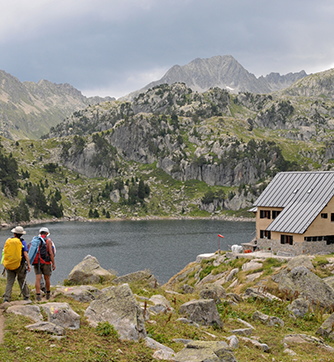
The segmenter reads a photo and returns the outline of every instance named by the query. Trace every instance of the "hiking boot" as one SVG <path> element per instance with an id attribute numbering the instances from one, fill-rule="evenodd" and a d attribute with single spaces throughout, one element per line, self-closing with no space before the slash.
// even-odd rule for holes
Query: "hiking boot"
<path id="1" fill-rule="evenodd" d="M 47 291 L 46 294 L 46 299 L 49 300 L 50 298 L 50 291 Z"/>
<path id="2" fill-rule="evenodd" d="M 28 297 L 24 297 L 23 300 L 26 301 L 30 300 L 30 298 Z"/>
<path id="3" fill-rule="evenodd" d="M 36 301 L 41 301 L 41 298 L 40 294 L 36 294 Z"/>
<path id="4" fill-rule="evenodd" d="M 41 289 L 46 295 L 47 292 L 46 287 L 42 287 Z"/>
<path id="5" fill-rule="evenodd" d="M 9 300 L 5 299 L 4 298 L 3 303 L 9 302 Z"/>

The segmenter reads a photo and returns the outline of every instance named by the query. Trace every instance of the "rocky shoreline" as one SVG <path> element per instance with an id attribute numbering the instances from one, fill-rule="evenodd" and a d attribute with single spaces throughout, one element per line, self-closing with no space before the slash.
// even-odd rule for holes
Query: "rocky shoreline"
<path id="1" fill-rule="evenodd" d="M 43 224 L 47 223 L 70 222 L 108 222 L 131 221 L 154 220 L 219 220 L 224 221 L 247 222 L 255 222 L 254 218 L 239 217 L 233 216 L 227 216 L 223 216 L 201 217 L 181 216 L 175 217 L 171 216 L 167 217 L 156 216 L 134 217 L 113 218 L 107 219 L 91 219 L 79 216 L 71 217 L 56 218 L 46 219 L 34 219 L 28 222 L 10 223 L 6 223 L 4 222 L 0 224 L 0 229 L 7 229 L 13 227 L 17 225 L 27 226 Z"/>

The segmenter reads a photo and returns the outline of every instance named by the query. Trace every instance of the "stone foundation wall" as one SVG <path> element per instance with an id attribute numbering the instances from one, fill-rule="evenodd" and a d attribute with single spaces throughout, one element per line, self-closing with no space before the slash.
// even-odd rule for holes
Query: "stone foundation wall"
<path id="1" fill-rule="evenodd" d="M 266 250 L 270 250 L 277 254 L 286 254 L 294 256 L 304 254 L 327 254 L 334 253 L 334 244 L 326 245 L 326 241 L 296 242 L 292 245 L 286 244 L 281 244 L 279 240 L 263 239 L 257 239 L 257 245 L 261 251 L 261 249 Z"/>

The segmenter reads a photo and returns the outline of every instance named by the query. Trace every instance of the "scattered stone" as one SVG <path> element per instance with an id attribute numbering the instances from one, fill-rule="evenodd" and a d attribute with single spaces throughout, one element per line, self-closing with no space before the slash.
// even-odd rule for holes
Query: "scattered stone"
<path id="1" fill-rule="evenodd" d="M 263 291 L 261 291 L 261 288 L 247 288 L 244 294 L 244 299 L 246 299 L 252 297 L 256 299 L 258 298 L 262 299 L 266 299 L 270 301 L 276 300 L 277 301 L 281 301 L 281 299 L 267 292 Z"/>
<path id="2" fill-rule="evenodd" d="M 255 330 L 255 328 L 249 323 L 239 318 L 237 318 L 237 322 L 238 321 L 243 324 L 247 327 L 252 329 Z"/>
<path id="3" fill-rule="evenodd" d="M 67 287 L 63 286 L 56 289 L 56 292 L 64 294 L 64 295 L 80 302 L 91 302 L 91 301 L 96 299 L 101 293 L 102 295 L 102 291 L 101 291 L 95 287 L 87 285 L 79 285 L 81 286 L 77 286 Z"/>
<path id="4" fill-rule="evenodd" d="M 74 284 L 94 284 L 99 283 L 103 280 L 110 280 L 114 278 L 114 275 L 101 267 L 97 259 L 91 255 L 87 255 L 80 263 L 73 268 L 68 277 L 68 281 Z"/>
<path id="5" fill-rule="evenodd" d="M 248 262 L 242 265 L 242 270 L 245 271 L 254 270 L 258 269 L 263 268 L 263 263 L 259 263 L 254 261 L 249 261 L 251 262 Z"/>
<path id="6" fill-rule="evenodd" d="M 145 323 L 141 309 L 136 300 L 128 284 L 124 284 L 119 286 L 107 288 L 104 293 L 95 300 L 91 302 L 85 313 L 89 323 L 95 328 L 99 322 L 105 322 L 107 321 L 114 326 L 119 333 L 121 339 L 132 340 L 137 341 L 142 338 L 146 337 Z"/>
<path id="7" fill-rule="evenodd" d="M 141 281 L 146 281 L 149 285 L 149 286 L 153 288 L 157 288 L 159 285 L 157 279 L 148 271 L 137 271 L 137 272 L 126 274 L 126 275 L 115 278 L 113 281 L 114 284 L 120 284 L 136 282 Z"/>
<path id="8" fill-rule="evenodd" d="M 62 327 L 53 323 L 40 321 L 34 324 L 29 325 L 24 328 L 28 328 L 26 329 L 33 331 L 44 332 L 61 336 L 65 335 L 65 329 Z"/>
<path id="9" fill-rule="evenodd" d="M 35 305 L 15 305 L 8 308 L 7 309 L 7 313 L 13 313 L 17 315 L 22 315 L 32 319 L 33 321 L 37 322 L 42 321 L 43 317 L 40 311 L 40 310 L 39 306 Z"/>
<path id="10" fill-rule="evenodd" d="M 231 281 L 234 277 L 239 271 L 239 268 L 235 268 L 233 269 L 232 269 L 230 273 L 227 275 L 225 279 L 227 283 L 228 282 Z"/>
<path id="11" fill-rule="evenodd" d="M 277 317 L 271 316 L 269 316 L 258 311 L 256 311 L 255 313 L 254 311 L 253 317 L 252 315 L 253 320 L 257 320 L 264 324 L 266 324 L 270 326 L 275 326 L 280 325 L 278 326 L 284 327 L 284 321 Z"/>
<path id="12" fill-rule="evenodd" d="M 239 303 L 241 299 L 239 295 L 235 293 L 227 293 L 226 298 L 230 300 L 235 303 Z"/>
<path id="13" fill-rule="evenodd" d="M 225 338 L 229 341 L 229 347 L 233 349 L 237 349 L 239 346 L 239 340 L 236 335 L 233 335 Z"/>
<path id="14" fill-rule="evenodd" d="M 246 279 L 248 283 L 252 282 L 258 278 L 264 273 L 262 272 L 257 272 L 259 273 L 254 273 L 246 276 Z"/>
<path id="15" fill-rule="evenodd" d="M 149 300 L 149 301 L 154 303 L 154 306 L 149 307 L 149 311 L 154 313 L 156 314 L 165 313 L 168 311 L 172 311 L 173 309 L 170 304 L 170 303 L 164 296 L 160 295 L 153 295 Z"/>
<path id="16" fill-rule="evenodd" d="M 183 322 L 181 323 L 192 325 L 196 327 L 200 327 L 198 323 L 196 323 L 193 321 L 186 318 L 179 318 L 175 321 Z"/>
<path id="17" fill-rule="evenodd" d="M 334 340 L 334 313 L 332 313 L 320 327 L 317 331 L 316 334 L 323 336 L 321 337 L 326 337 L 332 340 Z"/>
<path id="18" fill-rule="evenodd" d="M 223 327 L 223 323 L 219 314 L 217 308 L 213 299 L 200 299 L 198 300 L 192 300 L 180 306 L 179 312 L 186 315 L 191 320 L 200 324 L 205 325 L 216 325 L 222 328 Z"/>
<path id="19" fill-rule="evenodd" d="M 270 353 L 270 349 L 268 345 L 263 343 L 261 343 L 258 341 L 257 340 L 245 337 L 240 337 L 243 341 L 248 342 L 255 346 L 256 348 L 260 349 L 264 352 Z"/>
<path id="20" fill-rule="evenodd" d="M 182 290 L 184 294 L 190 294 L 194 293 L 195 290 L 196 289 L 187 284 L 185 284 L 182 286 Z"/>
<path id="21" fill-rule="evenodd" d="M 295 356 L 298 354 L 292 350 L 288 348 L 286 348 L 283 352 L 283 353 L 288 354 L 291 356 Z"/>
<path id="22" fill-rule="evenodd" d="M 310 301 L 306 299 L 303 297 L 298 297 L 298 298 L 292 301 L 291 304 L 288 305 L 288 310 L 292 312 L 294 316 L 303 318 L 308 311 L 310 310 L 311 306 Z"/>
<path id="23" fill-rule="evenodd" d="M 146 342 L 146 346 L 156 351 L 153 355 L 153 359 L 154 358 L 162 360 L 170 360 L 175 361 L 175 352 L 170 348 L 160 343 L 149 337 L 144 338 Z"/>
<path id="24" fill-rule="evenodd" d="M 74 329 L 80 329 L 80 316 L 75 312 L 71 308 L 68 303 L 48 303 L 46 304 L 42 304 L 41 307 L 47 313 L 49 322 L 61 327 L 65 328 Z"/>
<path id="25" fill-rule="evenodd" d="M 220 341 L 209 342 L 203 341 L 192 341 L 186 345 L 184 349 L 179 352 L 175 354 L 175 361 L 178 362 L 237 362 L 232 350 L 227 346 L 226 342 Z"/>
<path id="26" fill-rule="evenodd" d="M 246 336 L 250 336 L 252 334 L 253 330 L 253 328 L 245 328 L 241 329 L 238 329 L 232 330 L 229 332 L 237 335 Z"/>

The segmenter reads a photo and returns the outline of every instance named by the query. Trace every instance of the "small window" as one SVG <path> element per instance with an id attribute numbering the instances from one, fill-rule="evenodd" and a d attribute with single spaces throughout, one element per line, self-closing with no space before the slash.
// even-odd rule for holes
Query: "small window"
<path id="1" fill-rule="evenodd" d="M 281 244 L 288 244 L 293 245 L 293 236 L 289 235 L 281 235 Z"/>
<path id="2" fill-rule="evenodd" d="M 331 213 L 331 222 L 334 222 L 334 213 Z"/>
<path id="3" fill-rule="evenodd" d="M 261 219 L 265 218 L 270 219 L 270 210 L 260 210 L 260 217 Z"/>
<path id="4" fill-rule="evenodd" d="M 328 218 L 328 214 L 326 213 L 321 213 L 321 218 L 326 219 Z"/>
<path id="5" fill-rule="evenodd" d="M 271 231 L 265 230 L 260 230 L 260 238 L 271 239 Z"/>

